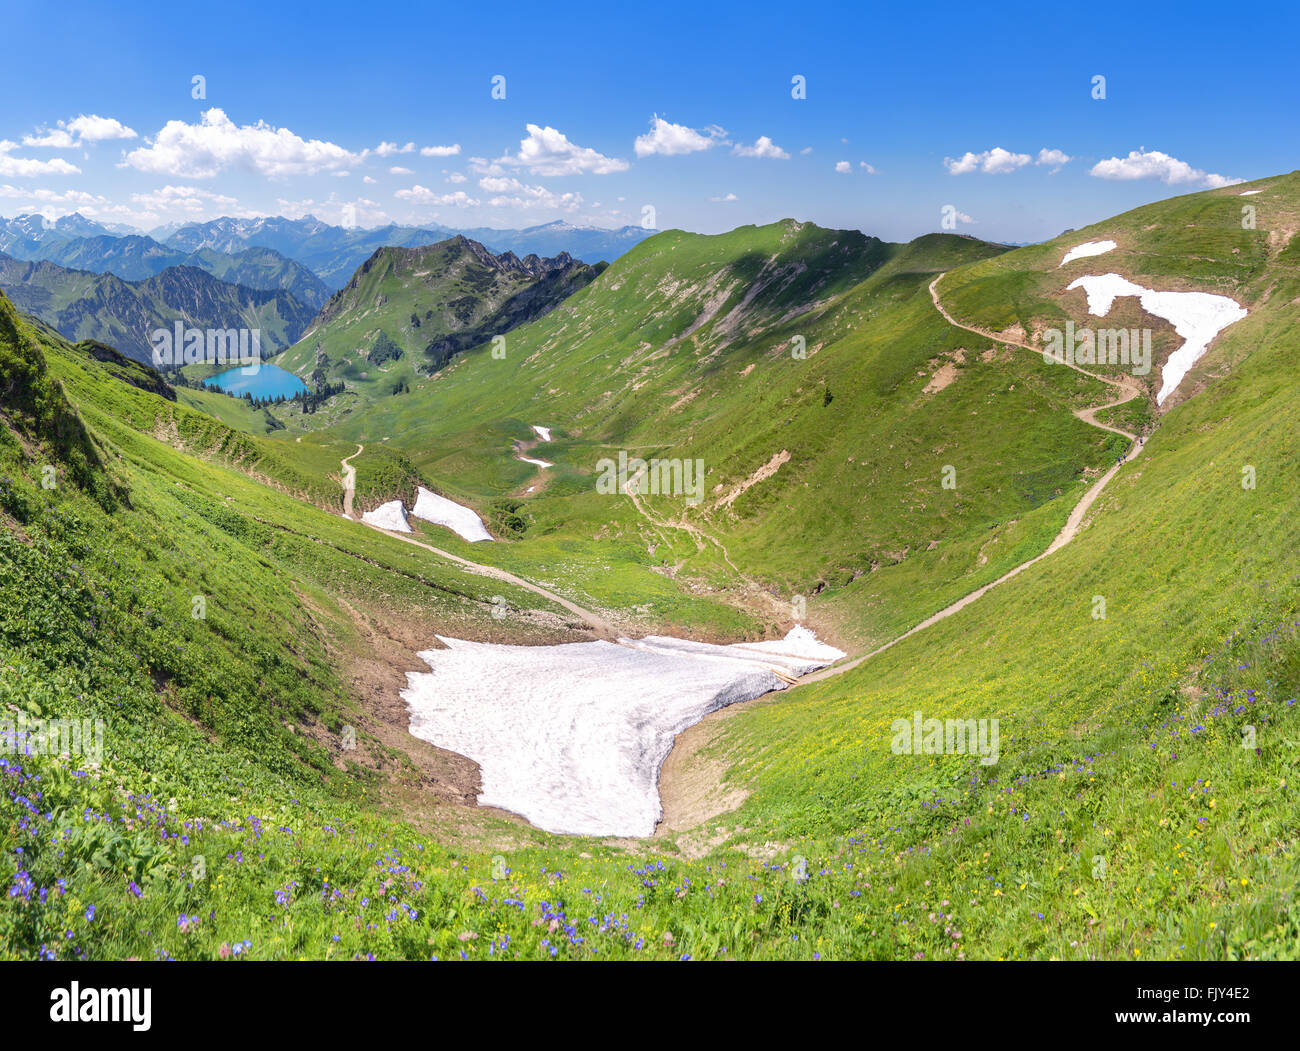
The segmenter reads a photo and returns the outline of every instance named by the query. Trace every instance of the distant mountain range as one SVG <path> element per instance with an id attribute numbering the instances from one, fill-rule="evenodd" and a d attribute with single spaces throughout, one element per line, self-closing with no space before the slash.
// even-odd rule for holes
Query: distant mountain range
<path id="1" fill-rule="evenodd" d="M 224 281 L 195 266 L 171 266 L 144 280 L 126 281 L 114 274 L 67 268 L 46 260 L 22 261 L 0 253 L 0 286 L 20 309 L 37 317 L 71 340 L 95 340 L 114 347 L 138 361 L 152 363 L 151 334 L 158 329 L 172 330 L 178 321 L 188 327 L 206 329 L 255 329 L 260 331 L 263 356 L 269 356 L 295 342 L 316 312 L 287 291 L 256 289 Z"/>
<path id="2" fill-rule="evenodd" d="M 306 265 L 334 290 L 343 286 L 356 270 L 376 249 L 387 247 L 418 247 L 461 235 L 497 253 L 511 252 L 519 256 L 553 257 L 565 253 L 585 262 L 611 261 L 656 231 L 633 225 L 611 230 L 576 226 L 560 221 L 521 230 L 498 230 L 487 228 L 457 229 L 436 225 L 417 227 L 390 225 L 373 229 L 356 229 L 329 225 L 309 215 L 303 219 L 265 218 L 248 219 L 220 218 L 206 223 L 183 226 L 164 241 L 171 248 L 192 252 L 207 248 L 231 254 L 253 246 L 270 248 Z"/>

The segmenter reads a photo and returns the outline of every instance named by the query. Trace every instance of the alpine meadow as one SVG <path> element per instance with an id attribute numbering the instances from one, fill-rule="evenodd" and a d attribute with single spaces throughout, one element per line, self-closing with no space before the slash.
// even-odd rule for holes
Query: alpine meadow
<path id="1" fill-rule="evenodd" d="M 0 958 L 12 964 L 148 961 L 276 962 L 285 968 L 213 987 L 242 996 L 310 961 L 906 961 L 912 1007 L 1022 981 L 1089 1033 L 1127 1022 L 1259 1022 L 1273 1001 L 1205 1002 L 1211 965 L 1300 958 L 1300 377 L 1300 171 L 1262 128 L 1293 126 L 1293 88 L 1197 10 L 1132 12 L 1156 50 L 1131 72 L 1105 36 L 1040 8 L 1006 4 L 996 23 L 944 3 L 954 50 L 940 61 L 922 14 L 832 11 L 673 9 L 685 39 L 620 12 L 598 27 L 574 14 L 403 11 L 389 29 L 237 4 L 221 29 L 182 12 L 74 4 L 62 40 L 25 1 L 6 20 L 34 53 L 14 57 L 0 149 L 0 512 Z M 33 1019 L 166 1024 L 167 985 L 130 967 L 37 977 Z M 1079 53 L 1052 69 L 984 68 L 981 50 L 1015 52 L 1069 32 Z M 241 32 L 274 45 L 280 68 L 246 83 L 229 56 Z M 939 961 L 1033 961 L 1036 970 L 966 979 Z M 114 49 L 169 57 L 116 78 L 101 64 Z M 883 56 L 870 72 L 839 43 L 866 33 Z M 1241 72 L 1203 97 L 1190 65 Z M 119 1017 L 106 985 L 154 989 Z M 416 69 L 408 45 L 441 55 L 439 75 Z M 1175 971 L 1113 972 L 1117 961 L 1183 964 Z M 345 995 L 328 969 L 303 994 Z M 1250 105 L 1257 134 L 1232 123 Z"/>

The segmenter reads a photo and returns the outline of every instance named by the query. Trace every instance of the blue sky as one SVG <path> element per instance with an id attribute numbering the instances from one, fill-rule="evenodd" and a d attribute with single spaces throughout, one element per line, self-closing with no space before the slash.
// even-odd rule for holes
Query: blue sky
<path id="1" fill-rule="evenodd" d="M 519 227 L 555 220 L 604 226 L 640 223 L 650 206 L 656 227 L 714 232 L 789 216 L 899 240 L 940 228 L 946 205 L 960 232 L 997 240 L 1034 242 L 1162 197 L 1293 170 L 1299 107 L 1287 50 L 1300 29 L 1300 6 L 1264 3 L 1230 11 L 1207 4 L 1002 4 L 995 15 L 970 4 L 819 5 L 754 3 L 724 9 L 693 3 L 638 8 L 625 4 L 134 4 L 130 9 L 10 0 L 0 78 L 0 214 L 71 212 L 142 226 L 228 214 L 307 214 L 369 226 L 387 221 Z M 806 78 L 806 99 L 791 98 L 795 75 Z M 492 77 L 505 76 L 505 99 L 492 98 Z M 193 76 L 205 77 L 205 99 L 193 99 Z M 1106 77 L 1104 100 L 1091 97 L 1096 75 Z"/>

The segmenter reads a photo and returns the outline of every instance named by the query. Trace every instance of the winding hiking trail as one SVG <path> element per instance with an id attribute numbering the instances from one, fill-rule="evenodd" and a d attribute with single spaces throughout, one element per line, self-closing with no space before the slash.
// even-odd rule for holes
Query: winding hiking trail
<path id="1" fill-rule="evenodd" d="M 867 653 L 802 677 L 798 683 L 812 682 L 843 673 L 966 607 L 995 587 L 1007 581 L 1066 545 L 1076 536 L 1087 512 L 1122 466 L 1141 455 L 1144 445 L 1134 433 L 1099 422 L 1096 413 L 1125 403 L 1143 394 L 1142 387 L 1132 378 L 1115 379 L 1099 375 L 1070 362 L 1058 362 L 1080 373 L 1119 390 L 1123 396 L 1102 404 L 1074 411 L 1074 415 L 1085 423 L 1124 437 L 1132 443 L 1122 461 L 1112 466 L 1090 487 L 1071 512 L 1059 533 L 1044 551 L 930 616 L 909 630 Z M 935 308 L 949 324 L 1001 344 L 1012 345 L 1040 356 L 1043 350 L 1023 341 L 1002 336 L 987 330 L 959 322 L 950 315 L 939 300 L 937 285 L 945 275 L 944 271 L 930 283 L 929 290 Z"/>
<path id="2" fill-rule="evenodd" d="M 616 628 L 606 619 L 537 584 L 496 567 L 479 564 L 401 533 L 386 529 L 354 518 L 371 529 L 433 553 L 476 574 L 503 581 L 544 597 L 579 617 L 597 636 L 613 641 L 618 635 Z M 350 456 L 340 461 L 343 473 L 345 515 L 353 519 L 352 511 L 355 494 L 356 472 L 349 462 L 363 451 L 365 445 L 359 445 L 358 450 Z"/>

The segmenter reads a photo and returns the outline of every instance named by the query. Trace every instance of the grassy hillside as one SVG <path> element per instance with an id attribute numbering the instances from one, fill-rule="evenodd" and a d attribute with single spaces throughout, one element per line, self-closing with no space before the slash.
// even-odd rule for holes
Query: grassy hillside
<path id="1" fill-rule="evenodd" d="M 545 601 L 510 590 L 511 621 L 492 619 L 490 595 L 503 587 L 277 490 L 320 486 L 335 445 L 243 435 L 111 375 L 101 361 L 21 324 L 0 301 L 0 411 L 4 411 L 0 698 L 8 711 L 104 714 L 108 721 L 104 761 L 6 756 L 0 766 L 0 951 L 11 957 L 490 958 L 1293 958 L 1300 954 L 1295 793 L 1300 665 L 1294 369 L 1300 279 L 1289 257 L 1300 177 L 1269 179 L 1257 240 L 1215 262 L 1219 190 L 1129 215 L 1133 230 L 1179 228 L 1186 257 L 1158 244 L 1056 271 L 1061 252 L 1094 232 L 1004 254 L 944 237 L 889 248 L 782 225 L 723 236 L 754 250 L 748 284 L 725 262 L 709 291 L 706 257 L 745 258 L 714 238 L 654 237 L 542 321 L 517 333 L 527 352 L 512 360 L 466 358 L 441 375 L 444 414 L 353 420 L 343 437 L 377 444 L 377 484 L 409 485 L 407 467 L 493 498 L 545 477 L 521 542 L 474 546 L 473 555 L 547 567 L 547 575 L 631 603 L 651 577 L 680 596 L 684 578 L 654 572 L 640 531 L 673 534 L 664 504 L 652 529 L 624 499 L 592 506 L 589 457 L 616 440 L 641 449 L 754 449 L 751 461 L 717 466 L 723 494 L 772 453 L 741 430 L 799 438 L 780 469 L 704 519 L 743 573 L 771 576 L 781 516 L 810 516 L 817 545 L 787 542 L 792 579 L 883 536 L 900 517 L 913 537 L 961 550 L 983 521 L 1015 513 L 970 579 L 1051 533 L 1080 490 L 1074 478 L 1112 452 L 1071 410 L 1109 398 L 1102 386 L 1023 351 L 988 350 L 925 309 L 936 272 L 944 305 L 962 324 L 1029 331 L 1080 307 L 1060 291 L 1079 273 L 1165 265 L 1177 287 L 1236 292 L 1251 312 L 1211 346 L 1196 396 L 1135 412 L 1151 428 L 1142 457 L 1121 468 L 1072 542 L 950 617 L 846 672 L 731 711 L 701 727 L 695 773 L 723 770 L 686 824 L 643 843 L 560 838 L 467 806 L 474 779 L 449 756 L 406 751 L 376 706 L 397 687 L 365 672 L 364 653 L 393 658 L 433 632 L 534 643 L 578 636 Z M 924 717 L 1000 720 L 999 759 L 894 753 L 892 722 Z M 884 584 L 866 638 L 964 582 L 952 568 Z M 958 466 L 953 508 L 908 489 L 907 462 Z M 871 456 L 875 515 L 861 513 L 848 467 L 827 487 L 818 464 Z M 509 456 L 531 423 L 555 427 L 546 476 Z M 686 541 L 680 559 L 723 585 L 730 567 Z M 700 301 L 719 307 L 686 337 L 696 350 L 645 360 L 701 316 Z M 587 399 L 561 386 L 563 348 L 589 371 Z M 812 446 L 818 454 L 769 509 L 763 495 Z M 788 358 L 789 326 L 805 315 L 808 358 Z M 726 623 L 702 591 L 681 618 Z M 822 609 L 858 601 L 864 575 L 829 594 Z M 844 392 L 863 412 L 817 428 Z M 495 404 L 471 376 L 501 363 Z M 338 744 L 349 719 L 366 732 L 355 754 Z M 638 415 L 684 383 L 683 404 Z M 173 421 L 184 442 L 152 438 L 158 420 Z M 736 387 L 765 366 L 771 391 Z M 206 622 L 189 616 L 194 594 L 208 595 Z M 43 464 L 59 466 L 59 486 L 41 489 Z M 769 290 L 731 314 L 758 278 Z M 783 261 L 782 247 L 804 235 L 811 242 Z M 945 361 L 951 383 L 926 394 Z M 1244 278 L 1236 258 L 1261 254 Z"/>

